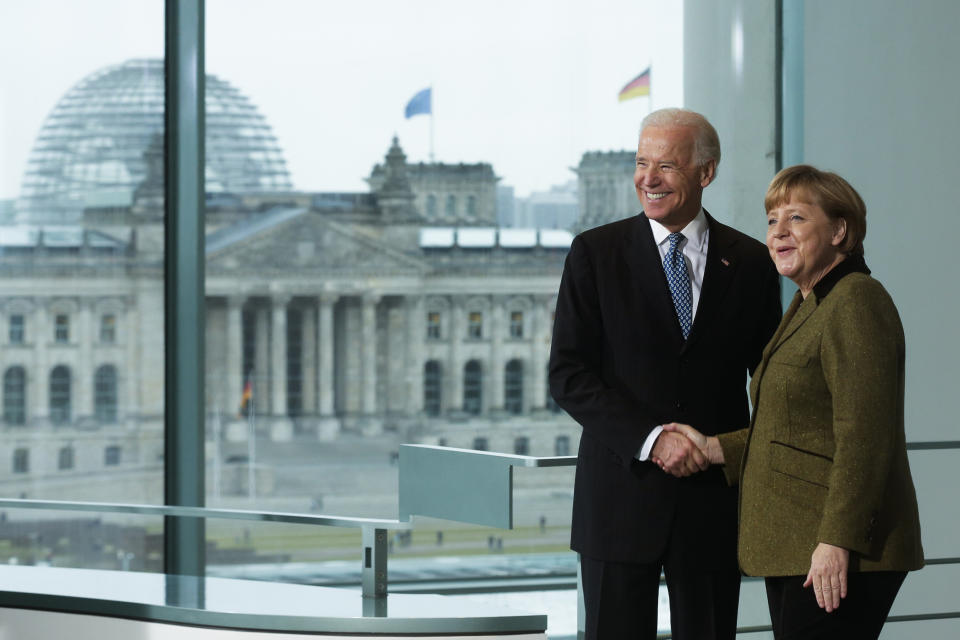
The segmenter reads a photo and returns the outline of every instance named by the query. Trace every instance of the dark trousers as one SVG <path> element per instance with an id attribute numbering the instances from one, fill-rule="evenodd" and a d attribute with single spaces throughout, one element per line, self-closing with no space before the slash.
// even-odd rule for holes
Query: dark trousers
<path id="1" fill-rule="evenodd" d="M 775 640 L 865 640 L 878 638 L 889 611 L 906 576 L 906 572 L 865 572 L 849 574 L 847 597 L 841 600 L 839 607 L 829 614 L 818 606 L 812 587 L 802 588 L 806 576 L 767 577 L 765 581 Z"/>
<path id="2" fill-rule="evenodd" d="M 665 577 L 670 598 L 672 639 L 677 640 L 733 640 L 736 635 L 737 610 L 739 601 L 740 575 L 736 569 L 706 572 L 684 565 L 682 558 L 671 558 L 669 552 L 663 562 L 652 564 L 606 562 L 581 556 L 581 571 L 586 618 L 585 623 L 585 640 L 652 639 L 656 637 L 661 568 Z"/>

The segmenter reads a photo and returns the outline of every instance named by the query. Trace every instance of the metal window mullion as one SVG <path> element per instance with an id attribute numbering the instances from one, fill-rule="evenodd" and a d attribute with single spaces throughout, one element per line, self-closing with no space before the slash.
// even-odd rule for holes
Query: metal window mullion
<path id="1" fill-rule="evenodd" d="M 165 0 L 165 73 L 166 77 L 165 140 L 165 348 L 165 464 L 164 473 L 165 505 L 204 506 L 204 227 L 203 220 L 204 184 L 204 0 Z M 203 518 L 167 516 L 165 520 L 165 572 L 173 574 L 204 575 L 205 528 Z"/>

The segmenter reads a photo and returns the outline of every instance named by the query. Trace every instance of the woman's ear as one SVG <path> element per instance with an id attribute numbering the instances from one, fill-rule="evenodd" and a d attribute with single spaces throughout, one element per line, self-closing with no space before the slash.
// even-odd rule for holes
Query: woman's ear
<path id="1" fill-rule="evenodd" d="M 831 242 L 832 246 L 841 246 L 845 240 L 847 227 L 845 218 L 838 218 L 833 222 L 834 230 Z"/>

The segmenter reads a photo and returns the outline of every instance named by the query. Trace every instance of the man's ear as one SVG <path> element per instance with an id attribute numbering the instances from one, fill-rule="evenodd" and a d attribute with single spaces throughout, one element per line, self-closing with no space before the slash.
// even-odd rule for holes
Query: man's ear
<path id="1" fill-rule="evenodd" d="M 704 188 L 712 182 L 716 174 L 716 168 L 717 164 L 715 160 L 711 160 L 700 166 L 700 184 L 701 188 Z"/>

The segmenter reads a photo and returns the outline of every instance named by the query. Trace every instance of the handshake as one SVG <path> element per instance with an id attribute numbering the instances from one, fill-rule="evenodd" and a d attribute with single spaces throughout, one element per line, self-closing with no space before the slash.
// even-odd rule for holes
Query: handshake
<path id="1" fill-rule="evenodd" d="M 663 425 L 663 430 L 656 439 L 650 454 L 650 460 L 656 464 L 665 472 L 678 477 L 685 477 L 707 469 L 712 464 L 724 464 L 723 452 L 716 437 L 707 437 L 689 425 L 678 423 L 668 423 Z"/>

